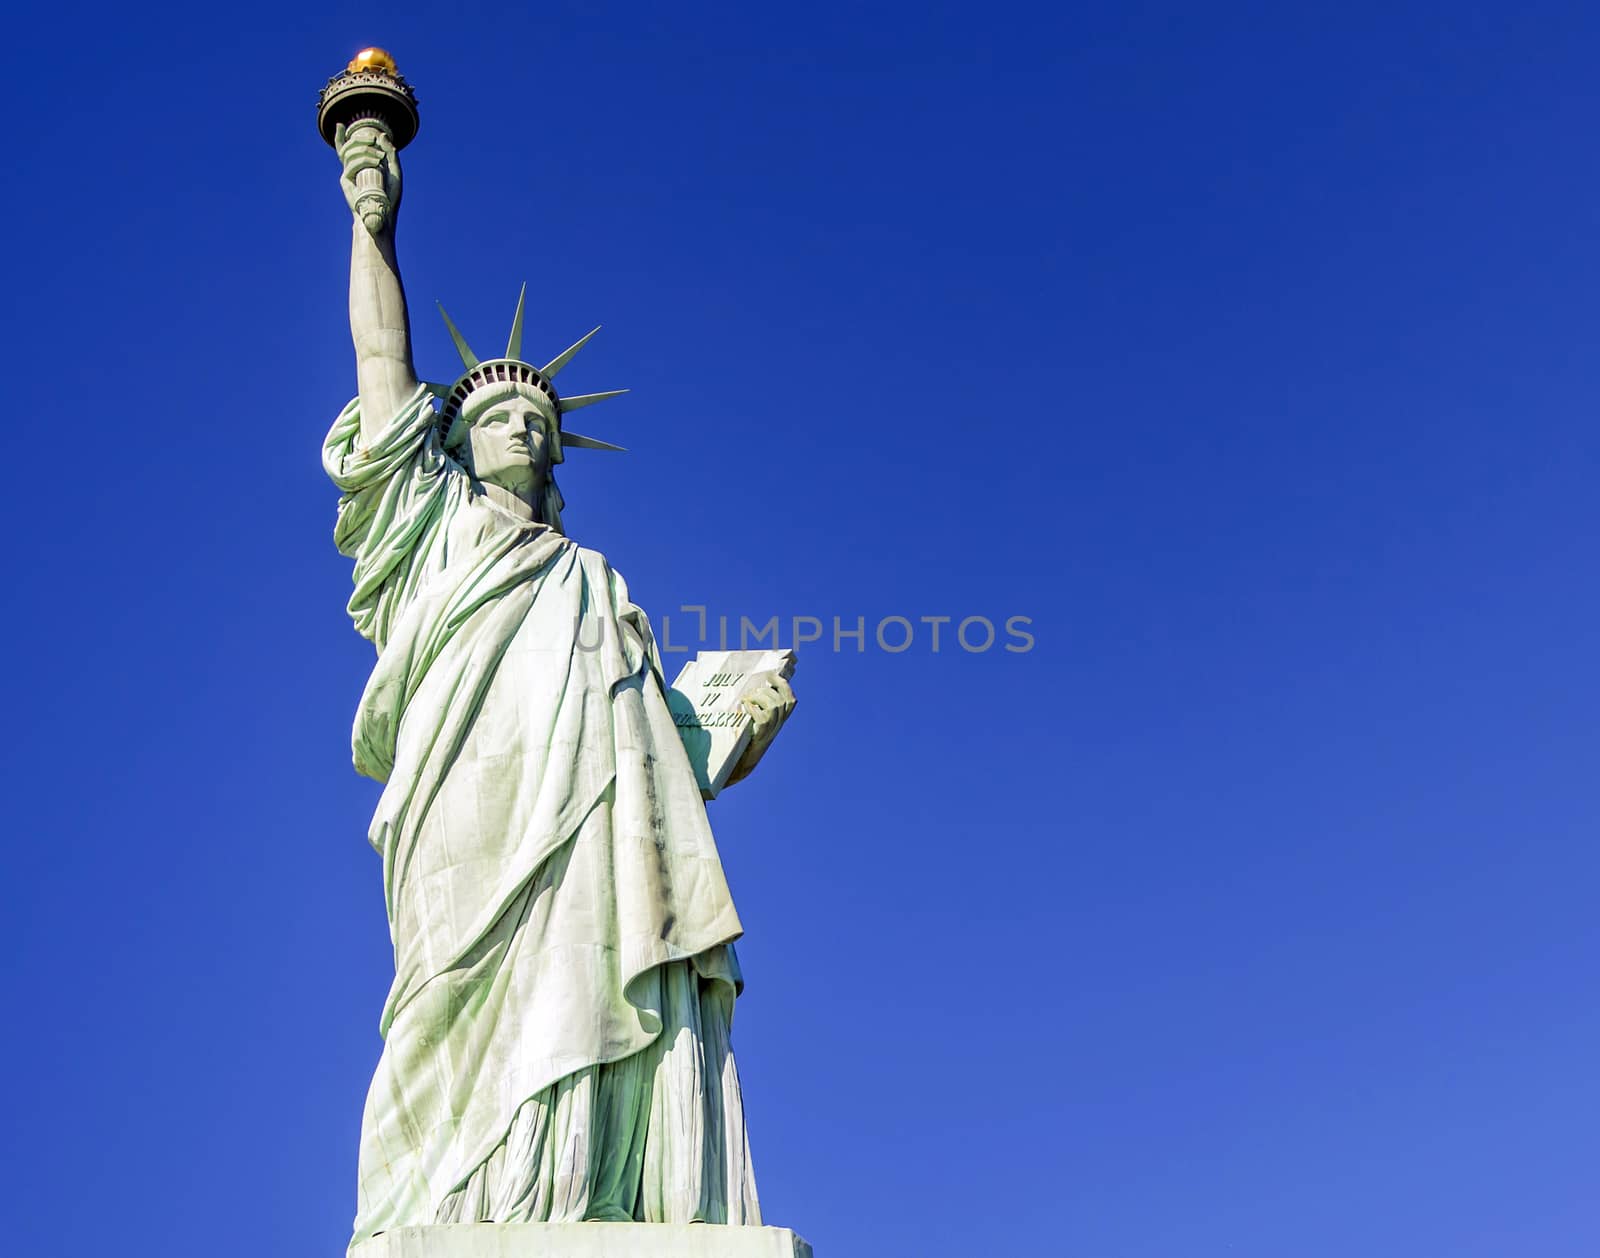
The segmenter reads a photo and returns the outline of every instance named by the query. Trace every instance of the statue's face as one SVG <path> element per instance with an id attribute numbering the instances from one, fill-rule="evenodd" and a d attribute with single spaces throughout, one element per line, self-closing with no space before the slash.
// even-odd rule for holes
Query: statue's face
<path id="1" fill-rule="evenodd" d="M 550 466 L 550 443 L 548 421 L 532 400 L 521 396 L 512 396 L 491 403 L 466 424 L 466 434 L 459 451 L 463 464 L 475 478 L 524 495 L 544 482 Z"/>

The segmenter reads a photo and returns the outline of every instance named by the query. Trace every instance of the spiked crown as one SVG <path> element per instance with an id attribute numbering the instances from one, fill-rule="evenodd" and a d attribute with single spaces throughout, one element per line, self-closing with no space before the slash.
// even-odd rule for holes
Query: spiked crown
<path id="1" fill-rule="evenodd" d="M 429 389 L 441 399 L 437 433 L 442 447 L 472 394 L 508 384 L 529 386 L 539 391 L 549 402 L 556 418 L 560 447 L 621 451 L 625 448 L 564 429 L 560 417 L 568 412 L 627 393 L 626 389 L 561 397 L 551 381 L 600 329 L 595 328 L 541 368 L 520 360 L 526 287 L 525 283 L 519 297 L 504 357 L 482 360 L 478 358 L 441 305 L 439 310 L 466 371 L 452 385 L 428 384 Z"/>

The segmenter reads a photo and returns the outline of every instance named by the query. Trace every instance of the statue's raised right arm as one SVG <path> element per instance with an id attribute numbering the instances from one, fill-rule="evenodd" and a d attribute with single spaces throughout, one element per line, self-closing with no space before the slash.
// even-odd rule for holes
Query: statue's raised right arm
<path id="1" fill-rule="evenodd" d="M 357 123 L 353 128 L 338 127 L 334 143 L 342 164 L 341 185 L 353 216 L 349 300 L 350 327 L 356 353 L 362 434 L 368 441 L 386 426 L 416 390 L 407 305 L 395 253 L 395 228 L 401 193 L 401 173 L 397 150 L 384 128 Z M 360 179 L 365 171 L 379 171 L 379 178 Z"/>

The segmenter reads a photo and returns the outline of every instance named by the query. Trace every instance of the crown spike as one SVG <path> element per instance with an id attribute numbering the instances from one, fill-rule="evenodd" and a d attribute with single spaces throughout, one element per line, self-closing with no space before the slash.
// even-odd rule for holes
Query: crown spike
<path id="1" fill-rule="evenodd" d="M 557 374 L 596 333 L 601 329 L 597 326 L 550 362 L 541 371 L 541 375 L 548 379 L 553 379 Z"/>
<path id="2" fill-rule="evenodd" d="M 480 361 L 471 349 L 443 307 L 441 303 L 436 303 L 465 368 L 469 371 L 478 365 Z"/>
<path id="3" fill-rule="evenodd" d="M 505 357 L 512 360 L 520 360 L 523 332 L 524 308 L 526 289 L 526 282 L 524 282 L 520 291 L 513 322 L 506 350 Z"/>
<path id="4" fill-rule="evenodd" d="M 560 398 L 558 406 L 560 413 L 565 413 L 616 397 L 628 392 L 630 390 L 622 389 Z"/>
<path id="5" fill-rule="evenodd" d="M 564 447 L 580 448 L 620 452 L 626 452 L 626 448 L 597 439 L 563 429 L 561 433 L 560 440 Z"/>

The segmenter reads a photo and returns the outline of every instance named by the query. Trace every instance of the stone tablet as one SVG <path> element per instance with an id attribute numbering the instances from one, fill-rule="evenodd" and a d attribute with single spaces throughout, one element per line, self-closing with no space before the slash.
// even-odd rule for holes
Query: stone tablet
<path id="1" fill-rule="evenodd" d="M 753 720 L 738 701 L 776 675 L 788 680 L 794 672 L 796 657 L 791 649 L 746 651 L 702 651 L 686 664 L 665 696 L 695 772 L 703 799 L 714 799 L 726 783 L 749 744 Z"/>

